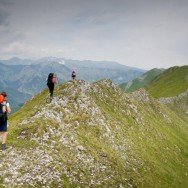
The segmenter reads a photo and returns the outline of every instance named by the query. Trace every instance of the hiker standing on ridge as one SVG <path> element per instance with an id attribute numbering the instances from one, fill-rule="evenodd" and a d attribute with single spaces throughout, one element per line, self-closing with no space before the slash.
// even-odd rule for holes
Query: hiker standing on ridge
<path id="1" fill-rule="evenodd" d="M 57 76 L 53 73 L 51 73 L 48 75 L 47 84 L 47 85 L 49 89 L 50 97 L 53 98 L 53 95 L 55 83 L 56 85 L 58 82 Z"/>
<path id="2" fill-rule="evenodd" d="M 10 113 L 11 111 L 10 105 L 9 104 L 7 100 L 6 101 L 7 96 L 7 93 L 6 92 L 2 92 L 0 95 L 0 132 L 2 139 L 2 148 L 0 149 L 4 150 L 8 147 L 6 147 L 7 131 L 8 123 L 8 118 L 7 113 Z"/>
<path id="3" fill-rule="evenodd" d="M 72 80 L 75 81 L 76 75 L 75 71 L 73 71 L 72 74 Z"/>

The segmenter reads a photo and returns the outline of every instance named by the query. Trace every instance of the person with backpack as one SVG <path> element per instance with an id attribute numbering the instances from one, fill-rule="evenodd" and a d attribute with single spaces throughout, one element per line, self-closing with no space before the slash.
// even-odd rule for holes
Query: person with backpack
<path id="1" fill-rule="evenodd" d="M 7 100 L 7 94 L 6 92 L 2 92 L 0 95 L 0 132 L 2 139 L 2 145 L 1 149 L 4 150 L 7 148 L 6 144 L 7 134 L 8 120 L 8 116 L 7 114 L 11 112 L 11 110 L 9 102 Z"/>
<path id="2" fill-rule="evenodd" d="M 74 70 L 72 73 L 72 80 L 75 81 L 76 76 L 76 72 Z"/>
<path id="3" fill-rule="evenodd" d="M 55 83 L 56 85 L 58 82 L 57 76 L 53 73 L 49 73 L 47 80 L 47 85 L 49 89 L 50 97 L 53 98 L 53 95 Z"/>

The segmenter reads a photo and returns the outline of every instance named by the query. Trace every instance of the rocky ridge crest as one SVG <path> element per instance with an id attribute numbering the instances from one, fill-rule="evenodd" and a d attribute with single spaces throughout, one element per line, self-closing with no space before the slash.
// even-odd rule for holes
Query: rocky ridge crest
<path id="1" fill-rule="evenodd" d="M 69 81 L 61 85 L 57 86 L 54 98 L 51 103 L 46 103 L 46 99 L 48 91 L 46 90 L 38 94 L 25 105 L 15 118 L 10 119 L 10 136 L 13 144 L 9 149 L 0 153 L 2 160 L 0 167 L 0 185 L 6 187 L 71 187 L 140 187 L 153 184 L 144 178 L 144 174 L 150 175 L 155 168 L 154 164 L 144 157 L 145 151 L 149 148 L 157 151 L 159 147 L 161 152 L 166 151 L 166 147 L 159 146 L 156 143 L 162 144 L 167 137 L 161 130 L 161 125 L 166 126 L 171 125 L 173 121 L 172 116 L 163 105 L 157 102 L 143 89 L 131 94 L 125 94 L 114 83 L 109 80 L 103 80 L 93 83 L 89 83 L 81 80 L 75 82 Z M 172 145 L 167 147 L 173 151 L 174 155 L 178 156 L 181 151 L 179 145 Z M 23 117 L 27 106 L 35 105 L 28 112 L 27 116 Z M 168 160 L 166 155 L 161 156 Z M 153 121 L 158 123 L 152 125 Z M 16 121 L 17 124 L 11 127 Z M 160 119 L 160 123 L 156 121 Z M 141 148 L 142 152 L 138 152 Z M 141 145 L 143 141 L 145 144 Z"/>

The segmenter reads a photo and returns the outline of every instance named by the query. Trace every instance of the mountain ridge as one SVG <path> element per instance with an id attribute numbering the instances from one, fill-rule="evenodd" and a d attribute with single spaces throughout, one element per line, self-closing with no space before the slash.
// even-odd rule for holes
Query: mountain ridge
<path id="1" fill-rule="evenodd" d="M 174 97 L 184 92 L 188 89 L 188 78 L 187 80 L 188 74 L 188 67 L 186 64 L 185 66 L 177 67 L 179 66 L 172 67 L 164 71 L 159 75 L 154 78 L 145 88 L 153 97 L 157 98 L 170 97 Z"/>
<path id="2" fill-rule="evenodd" d="M 148 84 L 157 76 L 161 74 L 164 70 L 165 69 L 155 69 L 157 68 L 150 70 L 146 72 L 142 75 L 140 77 L 136 78 L 131 81 L 124 83 L 120 84 L 119 86 L 123 91 L 128 92 L 132 92 L 143 87 L 147 86 L 147 84 Z"/>
<path id="3" fill-rule="evenodd" d="M 115 84 L 109 80 L 101 80 L 94 83 L 89 83 L 83 80 L 79 80 L 75 82 L 70 81 L 58 85 L 55 89 L 55 96 L 51 103 L 45 103 L 48 96 L 48 90 L 46 89 L 39 93 L 30 100 L 16 113 L 10 116 L 9 144 L 13 147 L 1 155 L 9 156 L 8 161 L 10 168 L 6 168 L 5 156 L 3 159 L 0 170 L 3 174 L 0 179 L 1 185 L 14 187 L 22 185 L 23 187 L 28 185 L 38 187 L 46 186 L 55 187 L 151 187 L 155 184 L 155 187 L 185 187 L 187 184 L 187 147 L 188 121 L 179 117 L 175 112 L 153 98 L 143 89 L 136 91 L 129 95 L 125 93 Z M 18 156 L 16 163 L 14 156 Z"/>

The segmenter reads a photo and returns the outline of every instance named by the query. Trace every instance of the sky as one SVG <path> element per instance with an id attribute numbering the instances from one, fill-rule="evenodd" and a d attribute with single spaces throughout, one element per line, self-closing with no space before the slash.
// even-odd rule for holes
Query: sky
<path id="1" fill-rule="evenodd" d="M 0 0 L 0 59 L 3 60 L 14 57 L 18 57 L 24 59 L 37 59 L 50 56 L 76 60 L 113 61 L 129 66 L 145 69 L 160 68 L 168 68 L 174 66 L 188 65 L 188 0 Z"/>

